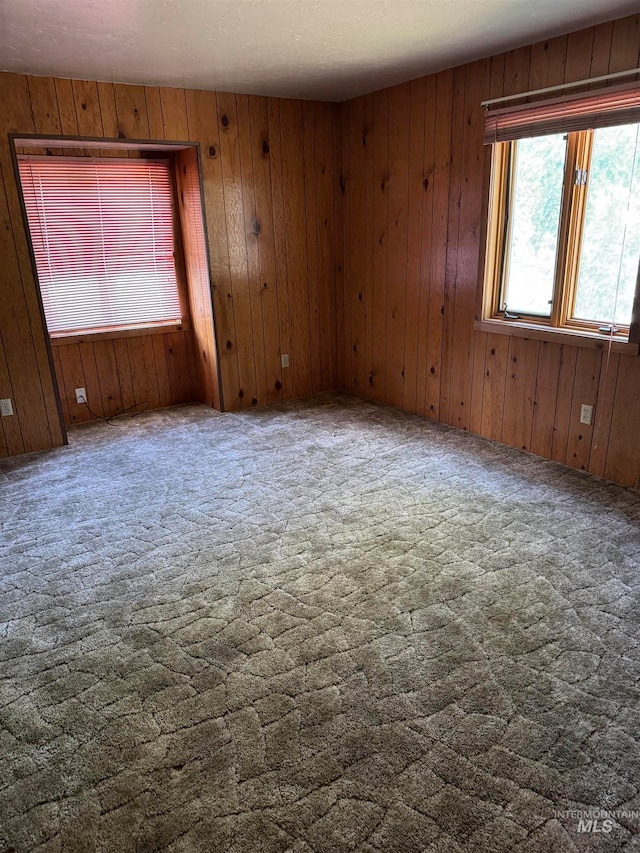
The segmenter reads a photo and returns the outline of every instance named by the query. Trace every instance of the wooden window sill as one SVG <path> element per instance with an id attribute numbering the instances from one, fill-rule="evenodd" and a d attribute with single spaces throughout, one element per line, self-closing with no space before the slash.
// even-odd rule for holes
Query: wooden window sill
<path id="1" fill-rule="evenodd" d="M 604 351 L 609 349 L 610 338 L 603 334 L 593 334 L 585 331 L 571 330 L 518 321 L 495 319 L 476 320 L 474 324 L 475 330 L 494 334 L 502 334 L 569 345 L 599 349 Z M 622 337 L 614 337 L 611 343 L 611 352 L 638 355 L 639 348 L 638 344 L 630 343 Z"/>
<path id="2" fill-rule="evenodd" d="M 62 346 L 66 345 L 93 342 L 101 340 L 112 340 L 117 339 L 169 333 L 177 331 L 188 331 L 188 323 L 178 323 L 156 324 L 145 326 L 105 330 L 101 331 L 51 335 L 50 340 L 52 346 Z"/>

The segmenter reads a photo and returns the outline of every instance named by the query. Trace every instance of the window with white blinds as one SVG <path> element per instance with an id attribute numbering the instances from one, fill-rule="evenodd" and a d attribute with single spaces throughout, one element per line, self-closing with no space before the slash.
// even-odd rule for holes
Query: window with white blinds
<path id="1" fill-rule="evenodd" d="M 168 163 L 162 161 L 137 159 L 128 160 L 25 156 L 19 158 L 19 171 L 48 330 L 53 336 L 180 323 L 182 318 L 175 268 L 172 187 Z"/>

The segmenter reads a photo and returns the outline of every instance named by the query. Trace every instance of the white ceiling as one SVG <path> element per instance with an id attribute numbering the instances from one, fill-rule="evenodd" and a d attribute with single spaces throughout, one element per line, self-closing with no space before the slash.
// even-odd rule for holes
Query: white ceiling
<path id="1" fill-rule="evenodd" d="M 146 84 L 176 86 L 339 101 L 471 60 L 638 11 L 638 0 L 0 0 L 0 69 L 23 73 Z"/>

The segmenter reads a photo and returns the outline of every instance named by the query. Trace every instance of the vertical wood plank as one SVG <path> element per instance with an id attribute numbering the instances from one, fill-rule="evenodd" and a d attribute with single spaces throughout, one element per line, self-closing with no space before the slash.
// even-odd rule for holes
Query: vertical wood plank
<path id="1" fill-rule="evenodd" d="M 526 450 L 530 450 L 533 419 L 535 383 L 538 368 L 539 342 L 514 336 L 509 339 L 509 349 L 506 376 L 502 435 L 501 440 L 506 444 Z"/>
<path id="2" fill-rule="evenodd" d="M 640 479 L 640 443 L 638 439 L 638 423 L 640 423 L 640 371 L 637 364 L 637 357 L 622 355 L 620 360 L 605 472 L 606 477 L 626 485 L 638 487 Z"/>
<path id="3" fill-rule="evenodd" d="M 114 84 L 107 82 L 97 82 L 97 88 L 99 105 L 102 124 L 103 134 L 106 138 L 116 139 L 119 133 L 117 112 L 115 98 Z"/>
<path id="4" fill-rule="evenodd" d="M 302 105 L 300 101 L 282 100 L 280 104 L 282 167 L 283 182 L 282 186 L 288 280 L 290 323 L 290 367 L 293 395 L 300 396 L 309 392 L 311 385 L 309 314 L 308 261 L 306 251 L 306 214 L 304 192 L 304 162 L 302 124 Z"/>
<path id="5" fill-rule="evenodd" d="M 426 82 L 424 78 L 410 83 L 408 175 L 408 205 L 406 267 L 406 320 L 404 366 L 404 389 L 403 409 L 415 413 L 417 409 L 417 387 L 418 375 L 419 331 L 421 319 L 420 300 L 422 289 L 422 239 L 424 231 L 424 196 L 426 190 L 424 168 L 425 140 L 425 114 Z"/>
<path id="6" fill-rule="evenodd" d="M 334 197 L 336 193 L 334 158 L 333 126 L 335 109 L 330 105 L 316 103 L 314 107 L 315 113 L 315 128 L 316 150 L 315 175 L 317 212 L 316 225 L 317 229 L 319 322 L 318 323 L 321 365 L 321 390 L 325 391 L 337 388 L 337 366 L 335 256 L 335 230 Z M 371 157 L 372 145 L 370 140 Z"/>
<path id="7" fill-rule="evenodd" d="M 505 399 L 505 393 L 506 375 L 508 367 L 509 345 L 510 340 L 507 336 L 490 334 L 487 338 L 487 344 L 485 366 L 485 378 L 483 390 L 481 434 L 494 441 L 501 441 Z"/>
<path id="8" fill-rule="evenodd" d="M 244 216 L 248 282 L 251 320 L 251 338 L 254 352 L 255 382 L 256 393 L 250 402 L 254 405 L 258 403 L 264 405 L 267 401 L 267 375 L 266 370 L 264 328 L 262 308 L 262 282 L 260 273 L 259 240 L 262 226 L 257 214 L 255 192 L 255 184 L 248 96 L 239 94 L 236 98 L 242 184 L 243 210 Z"/>
<path id="9" fill-rule="evenodd" d="M 94 137 L 100 137 L 104 135 L 97 84 L 93 81 L 79 80 L 73 80 L 72 87 L 78 133 L 83 136 Z"/>
<path id="10" fill-rule="evenodd" d="M 57 347 L 52 347 L 52 356 L 54 364 L 54 368 L 56 375 L 57 385 L 59 390 L 61 407 L 63 414 L 64 421 L 67 426 L 71 424 L 71 419 L 68 405 L 66 399 L 66 391 L 65 380 L 59 354 Z"/>
<path id="11" fill-rule="evenodd" d="M 573 82 L 588 78 L 591 73 L 591 63 L 594 38 L 594 28 L 590 27 L 568 35 L 567 40 L 566 58 L 564 76 L 564 82 Z M 574 92 L 584 91 L 587 87 L 572 88 Z"/>
<path id="12" fill-rule="evenodd" d="M 453 423 L 451 407 L 451 377 L 454 343 L 454 311 L 456 279 L 457 275 L 461 195 L 463 143 L 464 127 L 464 98 L 466 78 L 466 66 L 454 69 L 451 144 L 451 167 L 448 204 L 448 235 L 445 268 L 444 288 L 440 396 L 440 420 L 446 423 Z"/>
<path id="13" fill-rule="evenodd" d="M 365 166 L 364 171 L 364 202 L 365 212 L 364 235 L 364 300 L 365 322 L 364 356 L 365 374 L 365 387 L 363 391 L 367 396 L 372 397 L 374 380 L 372 368 L 373 348 L 374 265 L 375 243 L 374 221 L 375 177 L 375 104 L 373 94 L 364 95 L 364 114 L 363 137 Z"/>
<path id="14" fill-rule="evenodd" d="M 580 348 L 578 352 L 568 435 L 566 462 L 570 466 L 586 470 L 588 466 L 593 432 L 593 425 L 580 424 L 581 404 L 596 405 L 602 359 L 602 353 L 599 349 Z"/>
<path id="15" fill-rule="evenodd" d="M 489 336 L 475 331 L 471 396 L 470 428 L 474 433 L 483 434 L 484 379 L 485 380 Z M 503 95 L 505 76 L 505 54 L 492 57 L 490 64 L 488 88 L 489 98 L 497 98 Z M 479 259 L 478 275 L 481 282 L 483 278 L 484 245 L 478 245 Z M 485 194 L 481 199 L 481 217 L 487 213 L 488 201 L 487 186 L 482 186 Z M 483 172 L 490 168 L 488 154 L 485 150 L 482 166 Z M 494 375 L 498 365 L 494 358 L 491 370 Z M 481 228 L 478 231 L 478 238 L 482 233 Z M 481 283 L 477 283 L 475 287 L 482 287 Z M 492 375 L 492 381 L 496 380 L 496 376 Z M 505 369 L 507 362 L 503 362 Z"/>
<path id="16" fill-rule="evenodd" d="M 461 202 L 458 232 L 458 247 L 456 260 L 452 334 L 450 404 L 449 421 L 458 428 L 469 429 L 472 407 L 472 382 L 474 351 L 474 321 L 480 250 L 478 238 L 481 230 L 481 217 L 484 184 L 483 177 L 485 163 L 483 143 L 484 114 L 480 104 L 490 87 L 491 66 L 489 61 L 483 60 L 468 66 L 465 85 L 465 93 L 461 173 Z"/>
<path id="17" fill-rule="evenodd" d="M 576 347 L 566 345 L 562 347 L 554 425 L 554 433 L 551 456 L 553 460 L 564 463 L 567 456 L 567 447 L 573 398 L 573 391 L 578 350 Z"/>
<path id="18" fill-rule="evenodd" d="M 236 341 L 238 359 L 239 385 L 233 397 L 228 401 L 233 407 L 242 408 L 250 407 L 252 399 L 257 397 L 255 357 L 252 342 L 252 323 L 247 264 L 246 228 L 242 194 L 242 180 L 235 95 L 219 93 L 217 97 L 218 107 L 218 126 L 222 167 L 226 228 L 231 276 L 231 291 L 233 295 Z"/>
<path id="19" fill-rule="evenodd" d="M 609 73 L 626 70 L 638 67 L 640 56 L 640 15 L 614 20 L 612 29 L 611 48 L 609 67 Z"/>
<path id="20" fill-rule="evenodd" d="M 249 97 L 249 105 L 252 160 L 255 185 L 255 216 L 259 226 L 257 237 L 260 296 L 264 335 L 264 356 L 266 379 L 266 402 L 270 404 L 282 400 L 282 369 L 280 359 L 280 321 L 278 313 L 278 283 L 276 269 L 275 240 L 271 202 L 272 198 L 270 160 L 271 155 L 268 120 L 267 101 L 262 97 Z"/>
<path id="21" fill-rule="evenodd" d="M 137 402 L 134 391 L 134 387 L 130 362 L 129 351 L 126 339 L 118 339 L 113 341 L 114 352 L 118 377 L 118 382 L 121 394 L 123 411 L 133 408 Z"/>
<path id="22" fill-rule="evenodd" d="M 150 338 L 153 351 L 156 379 L 158 390 L 158 406 L 162 407 L 172 405 L 172 400 L 166 353 L 166 347 L 164 335 L 151 335 Z"/>
<path id="23" fill-rule="evenodd" d="M 589 471 L 599 476 L 605 476 L 607 454 L 616 394 L 621 355 L 614 353 L 604 353 L 602 363 L 594 417 L 591 451 L 589 458 Z"/>
<path id="24" fill-rule="evenodd" d="M 370 385 L 375 399 L 382 401 L 386 400 L 386 345 L 387 325 L 386 321 L 388 274 L 389 167 L 389 98 L 388 89 L 374 94 L 374 177 L 373 200 L 374 232 L 374 261 L 372 323 L 372 346 L 370 376 L 371 380 Z M 345 227 L 347 227 L 347 211 L 345 210 Z"/>
<path id="25" fill-rule="evenodd" d="M 475 332 L 474 339 L 473 365 L 471 377 L 471 403 L 469 421 L 469 430 L 476 434 L 482 434 L 482 419 L 483 391 L 486 368 L 486 356 L 488 336 L 485 332 Z"/>
<path id="26" fill-rule="evenodd" d="M 58 352 L 62 373 L 64 377 L 64 385 L 65 401 L 68 408 L 71 424 L 85 422 L 92 419 L 89 410 L 85 404 L 76 402 L 75 388 L 86 387 L 86 379 L 79 346 L 78 344 L 70 344 L 58 347 Z"/>
<path id="27" fill-rule="evenodd" d="M 179 332 L 173 332 L 163 336 L 165 347 L 165 354 L 172 405 L 194 401 L 194 392 L 192 388 L 191 371 L 189 363 L 189 343 L 186 335 Z"/>
<path id="28" fill-rule="evenodd" d="M 406 320 L 408 208 L 407 203 L 409 173 L 409 125 L 407 120 L 410 110 L 410 84 L 404 84 L 389 89 L 389 192 L 387 312 L 386 349 L 386 400 L 393 405 L 402 406 L 404 398 L 404 371 Z"/>
<path id="29" fill-rule="evenodd" d="M 531 451 L 547 458 L 551 457 L 554 434 L 554 427 L 562 352 L 562 346 L 552 342 L 542 341 L 540 346 L 535 389 L 534 410 L 532 433 Z"/>
<path id="30" fill-rule="evenodd" d="M 316 132 L 314 104 L 306 100 L 302 105 L 303 113 L 303 146 L 305 213 L 307 238 L 306 245 L 308 276 L 309 306 L 310 381 L 310 392 L 317 393 L 322 389 L 322 369 L 319 318 L 320 303 L 318 269 L 318 225 L 317 220 L 318 212 L 316 194 Z"/>
<path id="31" fill-rule="evenodd" d="M 114 342 L 110 340 L 98 340 L 93 343 L 94 356 L 98 371 L 101 396 L 101 405 L 100 412 L 108 418 L 118 414 L 123 408 L 122 396 L 114 346 Z"/>
<path id="32" fill-rule="evenodd" d="M 28 88 L 35 133 L 44 134 L 60 135 L 62 132 L 54 78 L 48 77 L 27 77 Z"/>
<path id="33" fill-rule="evenodd" d="M 102 392 L 98 368 L 95 356 L 93 343 L 87 342 L 83 342 L 78 345 L 84 378 L 83 386 L 87 393 L 86 399 L 90 410 L 89 413 L 92 420 L 97 416 L 103 415 L 102 406 Z"/>
<path id="34" fill-rule="evenodd" d="M 418 320 L 416 364 L 416 412 L 422 415 L 426 414 L 426 389 L 430 366 L 429 361 L 429 323 L 431 288 L 431 256 L 434 215 L 435 159 L 435 139 L 437 79 L 434 74 L 426 79 L 425 92 L 424 143 L 423 159 L 421 248 L 420 263 L 420 290 L 418 310 Z"/>
<path id="35" fill-rule="evenodd" d="M 184 89 L 160 87 L 159 92 L 162 112 L 163 134 L 160 138 L 173 141 L 187 141 L 189 136 L 185 94 Z"/>
<path id="36" fill-rule="evenodd" d="M 451 153 L 452 123 L 449 119 L 453 109 L 453 72 L 446 71 L 437 74 L 436 111 L 432 120 L 435 125 L 435 142 L 433 211 L 430 249 L 428 326 L 427 341 L 427 367 L 425 397 L 425 413 L 430 419 L 440 420 L 440 398 L 442 374 L 442 355 L 443 323 L 445 307 L 445 287 L 448 234 L 448 211 Z"/>
<path id="37" fill-rule="evenodd" d="M 78 136 L 78 122 L 72 81 L 68 79 L 63 79 L 55 78 L 55 87 L 60 119 L 62 134 L 72 136 Z"/>
<path id="38" fill-rule="evenodd" d="M 341 166 L 340 177 L 341 209 L 342 213 L 343 277 L 344 283 L 342 309 L 342 360 L 344 371 L 344 387 L 353 390 L 355 384 L 352 357 L 353 352 L 352 307 L 353 291 L 358 285 L 354 283 L 351 275 L 352 257 L 351 234 L 352 190 L 351 164 L 350 159 L 351 137 L 350 118 L 351 104 L 348 102 L 340 105 L 341 127 L 341 148 L 340 152 Z"/>
<path id="39" fill-rule="evenodd" d="M 607 74 L 610 69 L 611 49 L 613 29 L 612 21 L 595 27 L 592 48 L 590 77 L 598 77 Z M 591 84 L 589 88 L 597 88 L 601 85 L 598 83 Z"/>
<path id="40" fill-rule="evenodd" d="M 345 243 L 344 224 L 345 202 L 344 194 L 343 141 L 345 135 L 343 131 L 343 116 L 344 104 L 338 104 L 334 110 L 334 120 L 333 153 L 335 165 L 334 191 L 335 245 L 335 270 L 336 366 L 337 388 L 346 388 L 345 361 L 345 313 L 344 309 L 346 284 L 345 279 Z M 371 375 L 368 381 L 373 381 Z"/>
<path id="41" fill-rule="evenodd" d="M 149 138 L 149 127 L 144 87 L 126 84 L 114 84 L 113 88 L 115 97 L 115 102 L 118 125 L 118 131 L 117 136 L 127 139 L 145 140 Z"/>
<path id="42" fill-rule="evenodd" d="M 548 39 L 531 46 L 531 64 L 528 85 L 530 89 L 535 89 L 558 85 L 565 81 L 565 73 L 567 53 L 567 36 L 563 36 L 556 38 Z"/>
<path id="43" fill-rule="evenodd" d="M 125 338 L 129 357 L 133 397 L 137 405 L 145 404 L 150 408 L 157 408 L 160 404 L 160 399 L 153 346 L 151 336 Z"/>
<path id="44" fill-rule="evenodd" d="M 349 178 L 350 220 L 350 272 L 352 285 L 350 305 L 350 327 L 351 331 L 350 346 L 351 371 L 350 375 L 351 387 L 356 393 L 366 394 L 368 389 L 367 370 L 365 359 L 366 338 L 365 269 L 365 242 L 366 238 L 365 205 L 366 148 L 364 98 L 357 98 L 349 104 Z"/>
<path id="45" fill-rule="evenodd" d="M 522 93 L 529 90 L 529 81 L 531 65 L 531 46 L 526 46 L 514 50 L 508 51 L 505 55 L 503 92 L 504 96 Z"/>
<path id="46" fill-rule="evenodd" d="M 291 346 L 290 326 L 289 273 L 286 248 L 284 207 L 283 194 L 284 190 L 283 167 L 283 155 L 281 125 L 280 102 L 273 99 L 268 99 L 268 125 L 272 196 L 271 201 L 274 232 L 278 306 L 278 313 L 280 328 L 280 355 L 290 352 Z M 291 368 L 282 368 L 282 390 L 285 399 L 294 396 Z M 278 391 L 278 379 L 274 385 Z"/>
<path id="47" fill-rule="evenodd" d="M 165 140 L 165 130 L 163 118 L 163 112 L 160 95 L 160 87 L 145 86 L 144 89 L 147 117 L 149 128 L 149 135 L 151 139 L 160 140 Z"/>

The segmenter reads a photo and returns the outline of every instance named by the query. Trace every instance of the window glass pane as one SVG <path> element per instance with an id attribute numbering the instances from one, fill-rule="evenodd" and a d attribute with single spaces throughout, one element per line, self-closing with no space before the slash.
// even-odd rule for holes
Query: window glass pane
<path id="1" fill-rule="evenodd" d="M 520 140 L 515 145 L 514 183 L 510 215 L 503 295 L 503 300 L 510 313 L 532 314 L 549 316 L 553 291 L 566 150 L 566 141 L 562 133 Z"/>
<path id="2" fill-rule="evenodd" d="M 598 129 L 594 133 L 594 145 L 588 184 L 588 195 L 582 245 L 575 311 L 575 318 L 606 323 L 629 324 L 640 255 L 640 150 L 639 139 L 640 125 L 635 124 Z"/>

